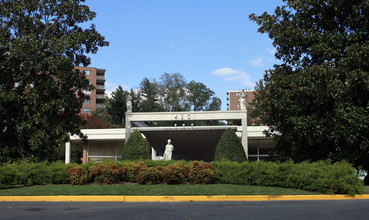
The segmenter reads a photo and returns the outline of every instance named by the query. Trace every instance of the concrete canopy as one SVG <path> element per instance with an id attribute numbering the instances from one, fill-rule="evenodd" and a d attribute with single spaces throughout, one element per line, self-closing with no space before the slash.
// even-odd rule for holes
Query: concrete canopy
<path id="1" fill-rule="evenodd" d="M 219 140 L 225 129 L 230 128 L 236 131 L 238 126 L 205 126 L 203 127 L 168 127 L 164 129 L 146 128 L 136 128 L 142 133 L 143 133 L 150 144 L 158 154 L 158 155 L 162 156 L 165 150 L 165 148 L 168 139 L 171 139 L 172 143 L 174 147 L 173 158 L 175 160 L 197 160 L 212 161 L 214 158 L 214 154 Z"/>
<path id="2" fill-rule="evenodd" d="M 196 121 L 219 120 L 241 120 L 241 126 L 231 126 L 235 130 L 240 134 L 242 144 L 244 148 L 246 158 L 248 157 L 247 140 L 247 114 L 246 110 L 241 110 L 237 111 L 216 111 L 194 112 L 126 112 L 126 141 L 133 130 L 138 130 L 145 135 L 150 144 L 160 156 L 163 154 L 168 139 L 171 139 L 174 147 L 173 158 L 177 160 L 181 159 L 190 160 L 202 160 L 209 161 L 213 160 L 216 147 L 219 140 L 224 131 L 230 126 L 205 126 L 151 127 L 132 127 L 133 122 L 178 121 Z"/>

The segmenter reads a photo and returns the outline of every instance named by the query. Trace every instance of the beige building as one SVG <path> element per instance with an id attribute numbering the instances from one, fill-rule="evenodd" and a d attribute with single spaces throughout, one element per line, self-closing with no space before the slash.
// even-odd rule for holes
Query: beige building
<path id="1" fill-rule="evenodd" d="M 82 106 L 81 111 L 81 113 L 85 113 L 90 114 L 90 113 L 99 109 L 105 109 L 105 73 L 106 69 L 101 69 L 89 67 L 75 67 L 75 68 L 85 72 L 86 76 L 90 83 L 91 84 L 95 87 L 95 89 L 91 91 L 87 90 L 83 91 L 84 93 L 90 97 L 90 99 L 85 101 Z"/>

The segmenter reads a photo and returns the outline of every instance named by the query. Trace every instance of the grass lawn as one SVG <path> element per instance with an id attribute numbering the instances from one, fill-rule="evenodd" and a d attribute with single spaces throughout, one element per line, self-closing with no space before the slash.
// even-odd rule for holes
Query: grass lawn
<path id="1" fill-rule="evenodd" d="M 224 184 L 200 185 L 147 185 L 125 184 L 115 184 L 111 185 L 83 185 L 79 186 L 69 185 L 51 185 L 37 186 L 13 188 L 0 190 L 0 196 L 25 196 L 48 195 L 311 195 L 319 193 L 295 189 L 277 187 L 255 186 L 236 185 Z"/>

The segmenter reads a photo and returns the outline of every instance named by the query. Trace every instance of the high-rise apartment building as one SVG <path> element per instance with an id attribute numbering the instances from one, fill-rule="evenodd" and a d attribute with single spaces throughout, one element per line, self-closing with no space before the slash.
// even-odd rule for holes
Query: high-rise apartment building
<path id="1" fill-rule="evenodd" d="M 74 67 L 79 70 L 85 72 L 86 77 L 89 81 L 95 88 L 93 91 L 86 90 L 82 91 L 91 98 L 90 99 L 85 101 L 82 106 L 81 113 L 85 113 L 89 114 L 94 111 L 101 109 L 105 109 L 105 73 L 106 69 L 102 69 L 87 67 Z"/>
<path id="2" fill-rule="evenodd" d="M 227 92 L 227 110 L 239 110 L 241 109 L 240 104 L 241 106 L 241 101 L 242 95 L 241 97 L 242 91 L 243 90 L 237 90 L 235 91 L 231 91 Z M 254 100 L 255 96 L 254 94 L 254 90 L 244 90 L 246 96 L 245 97 L 245 103 L 247 110 L 250 106 L 250 103 Z"/>

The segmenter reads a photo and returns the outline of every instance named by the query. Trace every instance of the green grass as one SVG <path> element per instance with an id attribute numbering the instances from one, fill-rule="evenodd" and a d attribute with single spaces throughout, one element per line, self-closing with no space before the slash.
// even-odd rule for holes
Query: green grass
<path id="1" fill-rule="evenodd" d="M 308 195 L 317 194 L 319 193 L 295 189 L 276 187 L 254 186 L 219 184 L 205 185 L 146 185 L 124 184 L 116 184 L 112 185 L 83 185 L 79 186 L 69 185 L 50 185 L 14 188 L 8 189 L 0 189 L 0 196 L 26 196 L 49 195 Z"/>

